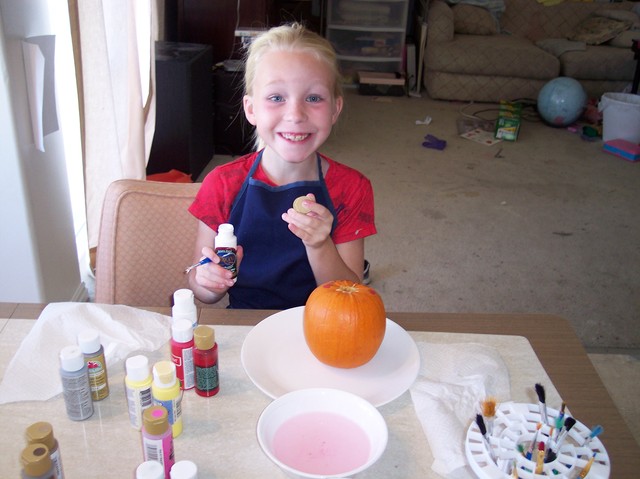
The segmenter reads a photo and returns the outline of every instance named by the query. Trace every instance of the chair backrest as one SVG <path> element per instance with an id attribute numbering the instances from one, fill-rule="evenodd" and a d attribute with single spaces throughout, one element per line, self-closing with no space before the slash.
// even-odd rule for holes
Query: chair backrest
<path id="1" fill-rule="evenodd" d="M 172 305 L 172 295 L 175 290 L 188 287 L 187 278 L 183 271 L 192 261 L 198 225 L 197 221 L 187 210 L 201 185 L 192 183 L 167 183 L 137 180 L 117 180 L 110 185 L 105 195 L 96 255 L 96 278 L 95 299 L 96 303 L 119 304 L 134 306 L 166 307 Z"/>

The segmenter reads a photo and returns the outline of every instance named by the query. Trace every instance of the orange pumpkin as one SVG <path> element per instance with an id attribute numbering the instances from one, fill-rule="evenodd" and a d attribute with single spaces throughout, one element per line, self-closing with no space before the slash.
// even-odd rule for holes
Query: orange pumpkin
<path id="1" fill-rule="evenodd" d="M 303 325 L 305 339 L 313 355 L 324 364 L 341 368 L 354 368 L 369 362 L 376 354 L 384 338 L 386 325 L 386 315 L 383 302 L 379 294 L 373 289 L 364 285 L 343 280 L 328 282 L 319 286 L 311 293 L 304 308 Z"/>

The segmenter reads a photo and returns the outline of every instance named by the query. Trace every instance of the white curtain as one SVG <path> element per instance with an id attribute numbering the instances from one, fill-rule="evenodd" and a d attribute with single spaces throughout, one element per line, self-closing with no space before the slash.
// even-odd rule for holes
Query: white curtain
<path id="1" fill-rule="evenodd" d="M 104 195 L 108 186 L 112 181 L 123 178 L 144 179 L 155 127 L 155 76 L 154 43 L 158 38 L 158 12 L 162 10 L 163 0 L 69 0 L 72 19 L 75 11 L 76 31 L 74 35 L 82 114 L 88 238 L 90 248 L 97 246 L 100 218 Z"/>

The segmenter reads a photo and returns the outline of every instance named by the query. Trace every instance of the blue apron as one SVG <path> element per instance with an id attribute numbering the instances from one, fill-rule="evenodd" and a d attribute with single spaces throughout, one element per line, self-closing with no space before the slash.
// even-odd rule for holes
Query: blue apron
<path id="1" fill-rule="evenodd" d="M 334 218 L 332 233 L 336 225 L 336 215 L 323 176 L 320 156 L 317 157 L 319 180 L 297 182 L 281 186 L 271 186 L 253 178 L 262 157 L 260 151 L 250 170 L 232 206 L 229 221 L 234 227 L 238 242 L 243 247 L 244 256 L 235 285 L 228 290 L 230 308 L 263 309 L 285 309 L 304 305 L 308 297 L 317 285 L 306 252 L 303 242 L 288 229 L 288 225 L 280 216 L 290 208 L 297 197 L 313 192 L 317 202 L 328 208 Z"/>

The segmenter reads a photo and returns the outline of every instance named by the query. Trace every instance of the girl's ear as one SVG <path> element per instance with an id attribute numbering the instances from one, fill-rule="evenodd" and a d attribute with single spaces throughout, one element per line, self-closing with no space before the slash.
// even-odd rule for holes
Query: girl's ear
<path id="1" fill-rule="evenodd" d="M 243 98 L 243 106 L 246 117 L 250 124 L 254 126 L 256 125 L 253 101 L 252 97 L 246 94 Z"/>
<path id="2" fill-rule="evenodd" d="M 342 109 L 344 101 L 342 96 L 340 96 L 334 99 L 334 111 L 332 115 L 332 125 L 335 124 L 338 119 Z"/>

